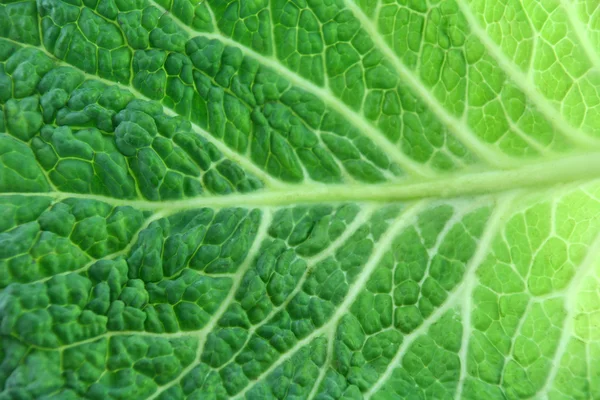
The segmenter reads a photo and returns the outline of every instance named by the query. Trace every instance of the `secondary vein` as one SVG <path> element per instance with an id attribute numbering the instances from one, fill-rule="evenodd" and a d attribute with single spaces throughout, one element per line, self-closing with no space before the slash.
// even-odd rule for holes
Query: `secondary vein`
<path id="1" fill-rule="evenodd" d="M 429 177 L 435 174 L 430 168 L 411 159 L 399 149 L 398 144 L 392 142 L 379 130 L 366 121 L 357 110 L 353 110 L 330 91 L 315 84 L 292 71 L 275 58 L 263 55 L 248 47 L 220 33 L 209 33 L 196 31 L 182 22 L 174 16 L 175 23 L 191 37 L 201 37 L 219 41 L 225 45 L 237 48 L 245 55 L 252 58 L 286 78 L 292 84 L 316 96 L 342 115 L 364 135 L 373 141 L 391 159 L 412 175 Z M 152 0 L 148 1 L 162 11 L 167 12 L 164 8 Z"/>
<path id="2" fill-rule="evenodd" d="M 281 186 L 283 183 L 271 176 L 255 164 L 246 156 L 236 152 L 217 139 L 211 134 L 198 125 L 188 120 L 190 123 L 194 132 L 214 145 L 227 158 L 240 165 L 246 170 L 260 179 L 267 185 L 273 187 Z M 155 102 L 143 94 L 133 87 L 124 85 L 120 83 L 102 78 L 98 76 L 92 75 L 67 62 L 63 61 L 43 47 L 26 44 L 4 37 L 0 37 L 0 40 L 5 40 L 25 48 L 32 48 L 42 52 L 54 62 L 58 66 L 63 66 L 76 69 L 85 76 L 86 80 L 93 80 L 101 82 L 108 86 L 116 86 L 123 90 L 128 91 L 133 94 L 138 98 L 146 101 Z M 164 113 L 170 116 L 180 116 L 175 111 L 161 104 Z"/>
<path id="3" fill-rule="evenodd" d="M 502 50 L 487 33 L 464 0 L 456 0 L 463 14 L 469 23 L 469 27 L 486 48 L 491 56 L 495 59 L 511 80 L 517 86 L 526 94 L 528 99 L 544 117 L 551 121 L 566 138 L 576 144 L 584 146 L 593 146 L 598 147 L 600 143 L 598 140 L 591 137 L 570 124 L 564 119 L 561 113 L 548 99 L 544 97 L 532 83 L 525 73 L 519 70 L 515 64 L 506 56 Z"/>
<path id="4" fill-rule="evenodd" d="M 447 110 L 421 81 L 402 61 L 397 55 L 382 38 L 376 28 L 359 7 L 353 2 L 348 0 L 344 0 L 346 5 L 361 23 L 363 28 L 368 32 L 370 37 L 384 55 L 392 64 L 400 76 L 404 78 L 405 82 L 424 102 L 446 127 L 468 148 L 483 160 L 492 165 L 500 167 L 505 167 L 514 164 L 513 160 L 490 144 L 483 141 L 471 130 L 469 126 L 460 119 L 454 116 Z"/>

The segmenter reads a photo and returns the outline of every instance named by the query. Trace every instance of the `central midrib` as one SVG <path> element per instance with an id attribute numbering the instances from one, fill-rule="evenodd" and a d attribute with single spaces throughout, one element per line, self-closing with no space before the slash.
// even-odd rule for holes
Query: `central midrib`
<path id="1" fill-rule="evenodd" d="M 517 189 L 548 187 L 563 183 L 569 183 L 600 178 L 600 153 L 596 152 L 529 164 L 517 169 L 475 172 L 458 175 L 449 175 L 445 178 L 415 181 L 402 181 L 380 184 L 327 185 L 314 184 L 306 185 L 288 185 L 281 189 L 264 190 L 249 193 L 222 195 L 210 195 L 182 200 L 168 200 L 160 202 L 130 199 L 119 199 L 100 195 L 60 192 L 20 193 L 5 193 L 1 195 L 47 196 L 58 199 L 69 198 L 78 198 L 102 201 L 117 206 L 131 206 L 139 209 L 154 210 L 173 210 L 203 207 L 219 208 L 240 206 L 265 207 L 315 203 L 361 202 L 370 203 L 387 203 L 432 198 L 448 198 L 499 193 Z"/>

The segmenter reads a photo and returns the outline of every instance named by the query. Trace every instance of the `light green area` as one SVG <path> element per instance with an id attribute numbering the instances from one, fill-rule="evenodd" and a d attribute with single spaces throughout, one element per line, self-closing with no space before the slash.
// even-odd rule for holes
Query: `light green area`
<path id="1" fill-rule="evenodd" d="M 377 399 L 526 399 L 569 400 L 600 399 L 600 3 L 587 0 L 0 0 L 0 400 L 64 400 Z"/>

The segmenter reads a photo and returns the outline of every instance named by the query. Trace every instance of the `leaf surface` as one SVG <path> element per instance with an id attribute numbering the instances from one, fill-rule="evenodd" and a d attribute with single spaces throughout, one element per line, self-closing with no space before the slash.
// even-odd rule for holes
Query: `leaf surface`
<path id="1" fill-rule="evenodd" d="M 1 0 L 0 11 L 0 399 L 377 399 L 600 399 L 600 4 L 592 0 L 133 0 Z"/>

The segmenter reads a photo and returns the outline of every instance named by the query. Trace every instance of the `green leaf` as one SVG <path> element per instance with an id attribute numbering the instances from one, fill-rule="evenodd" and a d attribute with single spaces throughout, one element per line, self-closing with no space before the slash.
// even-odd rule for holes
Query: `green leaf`
<path id="1" fill-rule="evenodd" d="M 0 400 L 47 399 L 133 400 L 224 399 L 599 399 L 600 395 L 600 6 L 595 0 L 24 0 L 0 0 Z"/>

